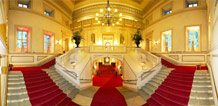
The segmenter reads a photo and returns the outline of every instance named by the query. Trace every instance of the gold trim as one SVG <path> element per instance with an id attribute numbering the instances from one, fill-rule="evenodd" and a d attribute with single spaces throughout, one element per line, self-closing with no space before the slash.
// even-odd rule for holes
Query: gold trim
<path id="1" fill-rule="evenodd" d="M 7 66 L 3 66 L 2 69 L 2 74 L 8 74 L 8 67 Z"/>
<path id="2" fill-rule="evenodd" d="M 11 62 L 14 63 L 28 63 L 32 62 L 33 64 L 34 60 L 34 56 L 11 56 Z M 32 61 L 27 61 L 17 62 L 13 62 L 12 59 L 14 57 L 32 57 Z"/>

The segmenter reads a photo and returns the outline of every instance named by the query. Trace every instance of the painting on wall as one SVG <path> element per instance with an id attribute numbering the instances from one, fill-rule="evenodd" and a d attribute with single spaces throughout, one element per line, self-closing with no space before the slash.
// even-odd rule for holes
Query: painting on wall
<path id="1" fill-rule="evenodd" d="M 95 43 L 95 34 L 93 32 L 91 35 L 91 42 L 94 43 Z"/>
<path id="2" fill-rule="evenodd" d="M 124 38 L 123 34 L 120 34 L 120 44 L 124 44 Z"/>

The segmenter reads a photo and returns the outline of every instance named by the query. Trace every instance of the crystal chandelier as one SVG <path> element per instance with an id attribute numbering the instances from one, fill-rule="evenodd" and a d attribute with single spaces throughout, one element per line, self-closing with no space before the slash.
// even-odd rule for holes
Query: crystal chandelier
<path id="1" fill-rule="evenodd" d="M 105 8 L 107 9 L 103 10 L 105 9 L 100 9 L 100 13 L 96 13 L 96 17 L 95 19 L 99 22 L 97 23 L 102 24 L 102 26 L 106 25 L 108 26 L 113 25 L 111 26 L 115 26 L 115 24 L 119 24 L 120 21 L 122 21 L 122 13 L 119 14 L 117 9 L 112 10 L 109 3 L 109 0 L 107 0 L 107 6 Z"/>

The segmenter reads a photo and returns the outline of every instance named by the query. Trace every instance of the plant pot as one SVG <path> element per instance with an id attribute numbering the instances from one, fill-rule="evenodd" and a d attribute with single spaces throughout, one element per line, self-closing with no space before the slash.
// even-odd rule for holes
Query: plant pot
<path id="1" fill-rule="evenodd" d="M 80 42 L 76 42 L 76 48 L 80 48 L 79 47 Z"/>

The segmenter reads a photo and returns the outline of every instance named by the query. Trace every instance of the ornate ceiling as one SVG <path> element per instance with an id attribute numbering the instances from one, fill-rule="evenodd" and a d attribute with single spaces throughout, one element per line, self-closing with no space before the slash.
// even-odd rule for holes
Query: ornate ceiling
<path id="1" fill-rule="evenodd" d="M 75 9 L 86 6 L 87 5 L 94 4 L 105 3 L 108 1 L 106 0 L 60 0 L 68 4 L 65 5 L 71 6 L 68 8 L 72 8 L 73 7 Z M 151 0 L 108 0 L 111 2 L 109 3 L 113 3 L 124 4 L 129 5 L 139 9 L 142 10 L 149 4 L 149 2 L 153 1 Z"/>

